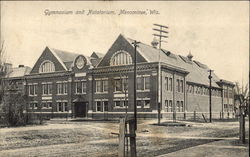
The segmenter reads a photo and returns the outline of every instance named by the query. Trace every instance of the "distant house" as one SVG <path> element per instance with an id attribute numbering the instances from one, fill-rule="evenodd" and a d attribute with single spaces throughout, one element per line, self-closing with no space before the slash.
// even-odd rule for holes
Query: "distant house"
<path id="1" fill-rule="evenodd" d="M 30 72 L 23 77 L 25 81 L 25 91 L 29 99 L 29 106 L 30 110 L 49 116 L 53 115 L 58 117 L 68 115 L 75 117 L 108 118 L 113 118 L 123 116 L 127 110 L 127 114 L 133 114 L 134 102 L 134 86 L 133 81 L 134 77 L 133 73 L 134 47 L 132 44 L 133 40 L 120 34 L 105 55 L 95 52 L 89 57 L 83 54 L 73 53 L 46 47 Z M 182 56 L 166 50 L 160 50 L 143 43 L 139 43 L 137 50 L 137 74 L 136 78 L 137 82 L 136 86 L 137 90 L 137 107 L 138 117 L 153 118 L 157 117 L 157 111 L 159 106 L 162 118 L 172 118 L 173 113 L 177 113 L 177 118 L 184 118 L 184 115 L 193 114 L 194 111 L 208 116 L 209 106 L 209 85 L 208 72 L 209 68 L 204 64 L 198 61 L 194 60 L 192 55 Z M 218 78 L 212 71 L 212 107 L 213 117 L 218 118 L 228 114 L 233 115 L 233 89 L 234 83 Z M 160 79 L 158 79 L 158 65 L 159 63 L 158 56 L 160 52 L 160 64 L 161 66 Z M 157 87 L 159 82 L 160 88 Z M 160 106 L 157 105 L 160 101 Z"/>

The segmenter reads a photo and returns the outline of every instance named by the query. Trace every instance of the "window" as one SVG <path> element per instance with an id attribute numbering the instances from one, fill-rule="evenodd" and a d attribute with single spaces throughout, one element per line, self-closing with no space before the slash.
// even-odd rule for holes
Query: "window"
<path id="1" fill-rule="evenodd" d="M 67 89 L 67 85 L 68 86 L 66 82 L 65 83 L 61 82 L 59 83 L 57 83 L 57 94 L 67 94 L 68 93 Z"/>
<path id="2" fill-rule="evenodd" d="M 144 104 L 144 108 L 150 108 L 150 100 L 145 100 Z"/>
<path id="3" fill-rule="evenodd" d="M 103 101 L 104 111 L 108 111 L 108 101 Z"/>
<path id="4" fill-rule="evenodd" d="M 183 101 L 180 101 L 180 112 L 184 112 L 184 105 Z"/>
<path id="5" fill-rule="evenodd" d="M 66 102 L 57 102 L 57 111 L 60 112 L 68 112 L 69 110 L 68 103 Z"/>
<path id="6" fill-rule="evenodd" d="M 173 112 L 172 107 L 172 100 L 169 100 L 168 108 L 168 112 Z"/>
<path id="7" fill-rule="evenodd" d="M 43 102 L 42 104 L 42 108 L 47 108 L 47 106 L 46 102 Z"/>
<path id="8" fill-rule="evenodd" d="M 141 108 L 143 105 L 143 100 L 137 100 L 137 108 Z"/>
<path id="9" fill-rule="evenodd" d="M 150 90 L 150 76 L 140 76 L 138 77 L 137 78 L 137 90 Z"/>
<path id="10" fill-rule="evenodd" d="M 96 101 L 96 111 L 98 112 L 102 112 L 101 107 L 102 109 L 101 105 L 101 101 Z"/>
<path id="11" fill-rule="evenodd" d="M 52 102 L 48 102 L 44 101 L 46 102 L 42 102 L 42 108 L 52 108 Z"/>
<path id="12" fill-rule="evenodd" d="M 97 93 L 108 92 L 108 80 L 106 79 L 102 80 L 96 80 L 96 91 Z"/>
<path id="13" fill-rule="evenodd" d="M 124 106 L 120 104 L 122 104 L 120 100 L 116 101 L 118 100 L 114 101 L 115 107 L 122 107 Z"/>
<path id="14" fill-rule="evenodd" d="M 149 90 L 150 88 L 150 77 L 144 77 L 145 81 L 145 90 Z"/>
<path id="15" fill-rule="evenodd" d="M 138 77 L 137 80 L 137 90 L 143 90 L 144 88 L 144 81 L 143 77 Z"/>
<path id="16" fill-rule="evenodd" d="M 168 80 L 170 78 L 166 77 L 165 78 L 165 88 L 168 92 L 169 89 Z"/>
<path id="17" fill-rule="evenodd" d="M 132 59 L 131 55 L 127 52 L 123 51 L 118 51 L 118 52 L 114 54 L 111 58 L 110 63 L 111 66 L 118 65 L 125 65 L 132 64 Z"/>
<path id="18" fill-rule="evenodd" d="M 165 100 L 165 107 L 167 110 L 168 113 L 168 108 L 169 108 L 168 104 L 168 100 Z"/>
<path id="19" fill-rule="evenodd" d="M 177 79 L 177 83 L 176 88 L 177 88 L 177 92 L 180 92 L 180 81 L 181 80 Z"/>
<path id="20" fill-rule="evenodd" d="M 96 83 L 96 92 L 102 92 L 103 89 L 102 86 L 101 82 L 102 84 L 101 80 L 97 80 Z"/>
<path id="21" fill-rule="evenodd" d="M 102 80 L 103 86 L 103 92 L 107 92 L 108 90 L 108 80 Z"/>
<path id="22" fill-rule="evenodd" d="M 53 63 L 54 62 L 48 61 L 44 61 L 41 65 L 39 69 L 40 74 L 41 73 L 50 72 L 54 72 L 55 71 L 55 67 Z"/>
<path id="23" fill-rule="evenodd" d="M 180 80 L 180 88 L 182 94 L 184 90 L 183 81 L 183 80 Z"/>
<path id="24" fill-rule="evenodd" d="M 31 84 L 33 85 L 28 85 L 29 94 L 30 96 L 34 96 L 37 95 L 37 86 L 39 85 L 35 84 Z"/>
<path id="25" fill-rule="evenodd" d="M 29 108 L 36 109 L 38 106 L 37 102 L 32 102 L 29 104 Z"/>
<path id="26" fill-rule="evenodd" d="M 169 78 L 169 90 L 172 91 L 173 81 L 172 83 L 172 78 Z"/>
<path id="27" fill-rule="evenodd" d="M 76 94 L 81 94 L 86 93 L 86 81 L 79 81 L 75 82 L 75 89 L 76 87 L 75 91 L 76 89 Z"/>
<path id="28" fill-rule="evenodd" d="M 52 83 L 43 83 L 42 85 L 42 89 L 43 93 L 42 91 L 43 95 L 51 95 L 52 93 Z"/>
<path id="29" fill-rule="evenodd" d="M 120 79 L 116 79 L 115 82 L 115 91 L 122 91 L 122 80 Z"/>
<path id="30" fill-rule="evenodd" d="M 179 112 L 180 112 L 180 102 L 178 100 L 176 106 L 176 111 Z"/>

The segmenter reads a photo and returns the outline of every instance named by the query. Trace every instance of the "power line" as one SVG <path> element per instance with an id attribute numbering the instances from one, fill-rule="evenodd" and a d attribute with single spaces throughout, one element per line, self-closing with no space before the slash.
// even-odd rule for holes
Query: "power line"
<path id="1" fill-rule="evenodd" d="M 155 45 L 155 48 L 159 42 L 159 46 L 158 63 L 158 124 L 160 124 L 161 112 L 161 106 L 162 92 L 161 85 L 162 87 L 161 72 L 160 58 L 161 48 L 161 44 L 162 42 L 166 42 L 167 41 L 163 41 L 162 38 L 168 38 L 167 33 L 168 35 L 168 31 L 167 31 L 163 29 L 168 29 L 168 26 L 166 26 L 158 24 L 154 24 L 152 25 L 159 27 L 158 28 L 154 28 L 152 29 L 158 33 L 156 33 L 153 34 L 154 36 L 159 38 L 159 40 L 160 41 L 152 43 Z"/>

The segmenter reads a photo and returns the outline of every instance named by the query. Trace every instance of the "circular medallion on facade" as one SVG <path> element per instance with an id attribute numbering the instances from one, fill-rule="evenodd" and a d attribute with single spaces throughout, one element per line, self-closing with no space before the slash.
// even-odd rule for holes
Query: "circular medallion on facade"
<path id="1" fill-rule="evenodd" d="M 81 55 L 79 56 L 75 59 L 75 64 L 78 69 L 82 69 L 86 64 L 87 62 L 85 57 Z"/>

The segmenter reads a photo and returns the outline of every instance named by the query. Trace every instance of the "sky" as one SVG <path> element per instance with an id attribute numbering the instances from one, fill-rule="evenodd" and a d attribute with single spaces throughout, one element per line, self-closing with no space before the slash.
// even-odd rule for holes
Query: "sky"
<path id="1" fill-rule="evenodd" d="M 37 2 L 25 1 L 21 2 L 13 1 L 1 1 L 1 42 L 4 42 L 6 57 L 7 61 L 12 63 L 15 66 L 22 64 L 32 67 L 46 46 L 54 48 L 83 54 L 87 56 L 94 52 L 106 53 L 120 33 L 128 37 L 149 44 L 153 39 L 153 23 L 169 26 L 167 42 L 162 44 L 162 48 L 166 49 L 176 54 L 187 56 L 190 51 L 195 59 L 209 66 L 220 78 L 235 82 L 236 81 L 245 84 L 248 82 L 249 63 L 249 2 L 245 1 L 214 1 L 210 2 L 194 1 L 170 1 L 166 2 L 162 1 L 148 1 L 144 2 L 140 1 L 101 1 L 95 2 L 85 1 L 61 2 L 57 1 Z M 88 10 L 114 11 L 116 14 L 107 14 L 87 15 Z M 147 15 L 130 14 L 118 15 L 120 10 L 133 11 L 146 11 Z M 50 11 L 72 11 L 74 14 L 53 14 L 49 16 L 44 13 Z M 84 14 L 76 15 L 74 11 L 84 11 Z M 155 10 L 159 14 L 149 14 L 149 10 Z"/>

